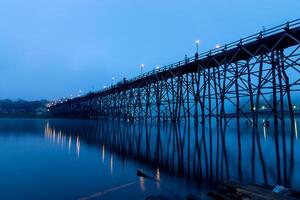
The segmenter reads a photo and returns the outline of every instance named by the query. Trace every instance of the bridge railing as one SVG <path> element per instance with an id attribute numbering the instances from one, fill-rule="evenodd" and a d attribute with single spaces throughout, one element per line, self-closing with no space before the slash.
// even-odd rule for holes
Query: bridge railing
<path id="1" fill-rule="evenodd" d="M 274 34 L 279 33 L 286 29 L 289 29 L 294 28 L 300 25 L 300 18 L 295 20 L 273 27 L 269 29 L 263 30 L 257 33 L 241 39 L 210 50 L 203 53 L 199 54 L 197 59 L 195 56 L 193 56 L 172 64 L 166 65 L 158 69 L 154 69 L 138 76 L 132 78 L 125 81 L 121 81 L 115 84 L 105 88 L 99 90 L 94 92 L 92 92 L 92 94 L 97 93 L 101 93 L 118 87 L 123 84 L 132 82 L 143 79 L 144 78 L 161 72 L 170 70 L 193 62 L 196 60 L 200 60 L 208 57 L 209 56 L 217 55 L 221 52 L 230 50 L 235 48 L 239 45 L 245 44 L 249 43 L 254 42 L 260 38 L 263 38 Z M 85 95 L 80 97 L 81 98 L 85 97 L 90 95 L 91 93 Z"/>

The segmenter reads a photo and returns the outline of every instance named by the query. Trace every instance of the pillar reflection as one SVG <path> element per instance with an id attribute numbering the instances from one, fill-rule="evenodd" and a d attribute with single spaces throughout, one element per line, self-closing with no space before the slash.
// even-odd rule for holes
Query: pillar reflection
<path id="1" fill-rule="evenodd" d="M 167 175 L 185 177 L 192 181 L 196 181 L 200 183 L 209 181 L 213 185 L 224 181 L 230 178 L 240 180 L 250 180 L 254 182 L 260 182 L 272 184 L 274 173 L 269 166 L 276 166 L 276 162 L 281 164 L 276 168 L 276 172 L 281 171 L 284 173 L 276 174 L 278 180 L 283 180 L 282 184 L 291 184 L 292 174 L 294 170 L 294 151 L 295 145 L 292 139 L 296 137 L 297 129 L 296 120 L 293 126 L 295 137 L 282 136 L 279 130 L 283 130 L 280 123 L 278 125 L 278 133 L 277 137 L 270 131 L 267 138 L 267 131 L 273 129 L 273 121 L 269 119 L 270 128 L 264 127 L 265 119 L 257 122 L 258 126 L 246 124 L 242 116 L 239 121 L 233 120 L 229 122 L 223 119 L 213 120 L 209 123 L 197 123 L 193 122 L 189 123 L 152 123 L 112 121 L 103 121 L 93 122 L 81 121 L 77 123 L 64 124 L 51 121 L 45 124 L 45 138 L 49 139 L 55 144 L 60 144 L 66 147 L 70 152 L 72 144 L 72 139 L 75 138 L 76 144 L 76 152 L 78 158 L 80 154 L 81 143 L 98 146 L 101 153 L 101 161 L 105 165 L 105 155 L 108 151 L 110 155 L 108 165 L 110 169 L 110 173 L 113 174 L 114 164 L 114 159 L 122 159 L 122 163 L 132 160 L 153 167 L 153 175 L 157 180 L 161 180 L 161 172 Z M 141 188 L 144 188 L 144 180 L 140 180 Z M 289 123 L 285 124 L 286 129 L 290 129 Z M 159 182 L 156 182 L 157 187 L 160 188 Z M 280 156 L 276 156 L 278 151 Z M 286 143 L 285 145 L 278 145 Z"/>

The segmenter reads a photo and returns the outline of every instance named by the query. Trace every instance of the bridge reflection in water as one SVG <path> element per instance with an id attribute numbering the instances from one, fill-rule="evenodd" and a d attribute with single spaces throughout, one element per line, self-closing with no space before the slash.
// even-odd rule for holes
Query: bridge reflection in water
<path id="1" fill-rule="evenodd" d="M 215 184 L 228 179 L 250 182 L 274 184 L 280 184 L 296 188 L 300 188 L 300 163 L 298 134 L 297 119 L 294 124 L 290 124 L 290 120 L 286 120 L 279 128 L 283 127 L 286 131 L 275 134 L 272 120 L 267 126 L 264 119 L 259 117 L 258 128 L 247 123 L 245 118 L 238 119 L 233 119 L 225 125 L 221 125 L 213 120 L 211 124 L 202 125 L 183 123 L 125 122 L 117 121 L 59 120 L 48 120 L 45 126 L 45 137 L 67 149 L 76 148 L 77 155 L 80 156 L 80 144 L 84 142 L 90 145 L 98 146 L 101 153 L 99 158 L 104 162 L 106 152 L 110 152 L 111 174 L 113 166 L 113 157 L 115 156 L 124 161 L 129 160 L 138 162 L 146 167 L 151 166 L 159 179 L 161 173 L 182 177 L 194 182 Z M 294 131 L 290 131 L 292 126 Z"/>

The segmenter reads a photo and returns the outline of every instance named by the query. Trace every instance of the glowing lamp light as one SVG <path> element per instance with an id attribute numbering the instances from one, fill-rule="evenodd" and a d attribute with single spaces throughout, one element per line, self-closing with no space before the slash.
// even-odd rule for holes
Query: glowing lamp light
<path id="1" fill-rule="evenodd" d="M 216 47 L 217 49 L 221 47 L 221 45 L 217 44 Z"/>

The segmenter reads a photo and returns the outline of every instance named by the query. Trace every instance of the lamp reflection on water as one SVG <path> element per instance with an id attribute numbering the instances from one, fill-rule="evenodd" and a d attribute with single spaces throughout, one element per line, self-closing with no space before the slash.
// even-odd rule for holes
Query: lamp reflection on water
<path id="1" fill-rule="evenodd" d="M 297 121 L 295 118 L 294 122 L 295 134 L 296 141 L 298 138 L 298 132 Z"/>
<path id="2" fill-rule="evenodd" d="M 56 143 L 59 144 L 60 144 L 61 140 L 61 131 L 59 131 L 57 137 Z"/>
<path id="3" fill-rule="evenodd" d="M 111 153 L 110 158 L 110 172 L 112 176 L 113 173 L 113 156 Z"/>
<path id="4" fill-rule="evenodd" d="M 72 141 L 72 138 L 70 134 L 68 144 L 68 149 L 70 153 Z"/>
<path id="5" fill-rule="evenodd" d="M 263 118 L 263 130 L 264 138 L 266 141 L 267 133 L 266 135 L 267 130 L 265 129 L 267 129 L 265 124 L 265 120 Z"/>
<path id="6" fill-rule="evenodd" d="M 156 171 L 155 177 L 157 181 L 156 180 L 156 185 L 159 190 L 160 186 L 160 171 L 158 167 Z"/>
<path id="7" fill-rule="evenodd" d="M 102 162 L 104 165 L 105 155 L 105 147 L 106 146 L 102 145 Z"/>
<path id="8" fill-rule="evenodd" d="M 44 130 L 44 134 L 45 138 L 49 139 L 51 142 L 62 147 L 63 147 L 66 145 L 67 141 L 67 135 L 62 131 L 56 131 L 55 128 L 52 128 L 50 127 L 48 121 L 47 123 Z M 68 152 L 72 151 L 71 150 L 72 142 L 72 137 L 73 136 L 69 135 L 68 144 Z M 80 141 L 78 137 L 76 142 L 77 150 L 77 154 L 79 157 L 80 145 Z"/>
<path id="9" fill-rule="evenodd" d="M 141 176 L 140 175 L 139 181 L 141 190 L 144 191 L 145 191 L 145 178 Z"/>
<path id="10" fill-rule="evenodd" d="M 80 153 L 80 140 L 79 136 L 77 136 L 76 141 L 76 150 L 77 156 L 79 159 Z"/>

